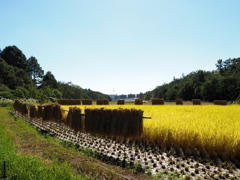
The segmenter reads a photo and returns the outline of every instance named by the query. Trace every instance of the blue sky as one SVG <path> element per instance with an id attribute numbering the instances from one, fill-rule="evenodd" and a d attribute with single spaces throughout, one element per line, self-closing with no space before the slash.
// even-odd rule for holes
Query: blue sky
<path id="1" fill-rule="evenodd" d="M 26 57 L 35 56 L 45 73 L 50 70 L 58 81 L 71 82 L 84 88 L 88 88 L 108 94 L 116 93 L 123 94 L 145 92 L 153 89 L 157 86 L 172 81 L 174 77 L 179 78 L 183 75 L 200 69 L 205 70 L 214 70 L 217 59 L 240 58 L 240 15 L 239 11 L 240 1 L 236 0 L 203 0 L 199 1 L 191 0 L 43 0 L 39 1 L 25 0 L 1 0 L 0 40 L 0 47 L 3 51 L 6 46 L 15 45 L 22 50 Z"/>

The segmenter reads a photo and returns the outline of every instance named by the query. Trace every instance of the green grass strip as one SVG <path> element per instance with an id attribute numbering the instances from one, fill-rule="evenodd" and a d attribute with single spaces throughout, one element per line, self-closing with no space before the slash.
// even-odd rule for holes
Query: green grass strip
<path id="1" fill-rule="evenodd" d="M 40 158 L 22 154 L 17 152 L 17 149 L 14 145 L 12 137 L 11 138 L 7 132 L 8 123 L 10 124 L 13 118 L 8 114 L 9 112 L 8 108 L 0 108 L 0 177 L 4 176 L 3 175 L 3 161 L 6 161 L 6 171 L 7 179 L 12 179 L 37 180 L 41 179 L 42 180 L 66 180 L 85 179 L 84 177 L 80 177 L 72 173 L 73 172 L 69 164 L 62 162 L 61 163 L 53 161 L 52 163 L 48 164 L 43 163 Z"/>

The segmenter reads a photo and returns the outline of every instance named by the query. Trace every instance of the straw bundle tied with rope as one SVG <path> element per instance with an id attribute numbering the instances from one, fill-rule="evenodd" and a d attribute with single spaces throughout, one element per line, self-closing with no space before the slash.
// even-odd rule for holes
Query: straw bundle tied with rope
<path id="1" fill-rule="evenodd" d="M 14 101 L 14 105 L 13 105 L 15 112 L 18 111 L 19 113 L 21 104 L 20 100 L 15 99 L 17 100 Z"/>
<path id="2" fill-rule="evenodd" d="M 201 99 L 192 99 L 193 106 L 194 105 L 201 105 Z"/>
<path id="3" fill-rule="evenodd" d="M 117 100 L 117 105 L 124 105 L 125 104 L 125 100 Z"/>
<path id="4" fill-rule="evenodd" d="M 28 113 L 27 104 L 25 103 L 21 103 L 21 114 L 23 115 L 27 115 Z"/>
<path id="5" fill-rule="evenodd" d="M 227 100 L 215 100 L 213 101 L 214 105 L 227 105 Z"/>
<path id="6" fill-rule="evenodd" d="M 96 135 L 100 135 L 113 137 L 132 138 L 138 138 L 142 135 L 143 131 L 143 122 L 142 120 L 143 112 L 142 110 L 130 109 L 106 109 L 100 108 L 102 109 L 85 109 L 85 131 L 92 134 Z"/>
<path id="7" fill-rule="evenodd" d="M 83 99 L 82 101 L 82 105 L 92 105 L 92 100 L 90 99 Z"/>
<path id="8" fill-rule="evenodd" d="M 152 99 L 152 105 L 164 105 L 164 99 L 156 98 L 158 99 Z"/>
<path id="9" fill-rule="evenodd" d="M 183 105 L 183 99 L 177 99 L 175 100 L 176 104 L 177 105 Z"/>
<path id="10" fill-rule="evenodd" d="M 58 102 L 58 104 L 65 105 L 81 105 L 81 100 L 79 99 L 59 99 Z"/>
<path id="11" fill-rule="evenodd" d="M 66 125 L 70 127 L 72 126 L 72 117 L 73 111 L 73 107 L 69 107 L 69 109 L 68 114 L 66 119 L 65 124 Z"/>
<path id="12" fill-rule="evenodd" d="M 51 117 L 52 109 L 50 103 L 49 105 L 45 105 L 43 106 L 44 108 L 42 114 L 42 120 L 45 121 L 50 121 Z"/>
<path id="13" fill-rule="evenodd" d="M 135 105 L 142 105 L 143 103 L 142 99 L 135 99 Z"/>
<path id="14" fill-rule="evenodd" d="M 107 99 L 97 99 L 96 102 L 97 105 L 109 105 L 109 100 Z"/>
<path id="15" fill-rule="evenodd" d="M 41 117 L 42 119 L 43 107 L 42 105 L 38 105 L 37 113 L 36 114 L 36 118 L 40 119 Z"/>
<path id="16" fill-rule="evenodd" d="M 30 118 L 33 119 L 37 117 L 37 110 L 35 105 L 31 105 L 30 108 Z"/>
<path id="17" fill-rule="evenodd" d="M 51 113 L 52 117 L 51 120 L 59 122 L 63 120 L 63 111 L 62 113 L 61 108 L 59 104 L 55 103 L 56 104 L 52 104 L 52 115 Z"/>
<path id="18" fill-rule="evenodd" d="M 83 126 L 82 122 L 81 109 L 79 108 L 74 108 L 73 111 L 72 115 L 72 119 L 71 128 L 74 129 L 75 132 L 83 131 Z"/>
<path id="19" fill-rule="evenodd" d="M 75 132 L 79 132 L 79 131 L 83 132 L 84 130 L 84 126 L 83 117 L 81 113 L 83 111 L 79 108 L 75 107 L 69 107 L 69 110 L 66 121 L 65 120 L 65 125 L 66 125 L 72 128 Z"/>

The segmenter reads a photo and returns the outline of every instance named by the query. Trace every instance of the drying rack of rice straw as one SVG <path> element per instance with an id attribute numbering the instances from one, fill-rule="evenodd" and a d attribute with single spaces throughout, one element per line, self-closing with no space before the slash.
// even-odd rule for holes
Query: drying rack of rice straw
<path id="1" fill-rule="evenodd" d="M 69 107 L 69 110 L 63 110 L 69 112 L 66 119 L 65 124 L 73 129 L 77 132 L 85 132 L 90 134 L 95 135 L 107 136 L 115 138 L 132 139 L 138 139 L 142 137 L 143 133 L 143 119 L 151 119 L 151 117 L 143 117 L 143 110 L 131 109 L 108 109 L 100 108 L 90 109 L 85 109 L 85 113 L 82 113 L 82 109 L 74 107 Z"/>

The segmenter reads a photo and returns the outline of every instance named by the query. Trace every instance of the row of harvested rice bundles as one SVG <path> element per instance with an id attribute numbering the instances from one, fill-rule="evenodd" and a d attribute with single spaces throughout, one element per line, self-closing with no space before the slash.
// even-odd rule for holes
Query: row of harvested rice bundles
<path id="1" fill-rule="evenodd" d="M 143 122 L 142 118 L 143 116 L 143 112 L 142 110 L 130 109 L 106 109 L 100 108 L 102 109 L 85 109 L 85 131 L 92 134 L 96 135 L 100 135 L 113 137 L 134 138 L 138 138 L 142 136 L 143 132 Z"/>
<path id="2" fill-rule="evenodd" d="M 63 113 L 64 113 L 61 109 L 60 105 L 56 103 L 51 104 L 45 105 L 43 106 L 42 115 L 42 120 L 45 121 L 55 121 L 59 122 L 63 120 Z"/>
<path id="3" fill-rule="evenodd" d="M 213 101 L 214 105 L 227 105 L 227 100 L 215 100 Z"/>
<path id="4" fill-rule="evenodd" d="M 83 99 L 82 101 L 82 105 L 92 105 L 92 100 L 90 99 Z"/>
<path id="5" fill-rule="evenodd" d="M 142 99 L 135 99 L 135 105 L 142 105 L 143 103 Z"/>
<path id="6" fill-rule="evenodd" d="M 125 104 L 125 100 L 117 100 L 117 105 L 124 105 Z"/>
<path id="7" fill-rule="evenodd" d="M 25 103 L 20 102 L 20 100 L 15 100 L 13 105 L 15 113 L 16 112 L 18 112 L 22 114 L 23 115 L 27 115 L 28 113 L 27 104 Z"/>
<path id="8" fill-rule="evenodd" d="M 65 125 L 66 125 L 72 128 L 73 129 L 75 129 L 73 130 L 77 132 L 79 131 L 83 132 L 84 130 L 84 124 L 83 117 L 81 113 L 81 109 L 79 108 L 73 107 L 69 107 L 69 110 L 66 121 L 65 120 Z"/>
<path id="9" fill-rule="evenodd" d="M 107 99 L 97 99 L 96 102 L 97 105 L 109 105 L 109 100 Z"/>
<path id="10" fill-rule="evenodd" d="M 59 99 L 58 102 L 58 104 L 65 105 L 81 105 L 81 100 L 79 99 Z"/>
<path id="11" fill-rule="evenodd" d="M 164 99 L 156 98 L 158 99 L 152 99 L 152 105 L 164 105 Z"/>
<path id="12" fill-rule="evenodd" d="M 55 103 L 51 104 L 45 105 L 44 106 L 40 105 L 39 104 L 37 109 L 35 105 L 31 105 L 30 108 L 30 114 L 29 114 L 31 119 L 37 118 L 38 119 L 42 118 L 43 121 L 55 121 L 59 122 L 63 120 L 63 113 L 64 113 L 61 109 L 59 104 Z"/>

